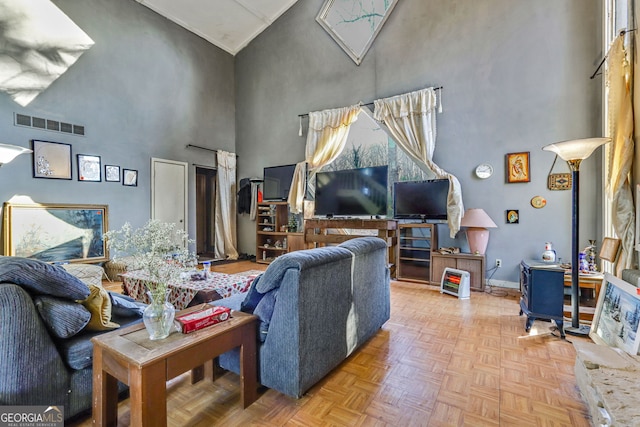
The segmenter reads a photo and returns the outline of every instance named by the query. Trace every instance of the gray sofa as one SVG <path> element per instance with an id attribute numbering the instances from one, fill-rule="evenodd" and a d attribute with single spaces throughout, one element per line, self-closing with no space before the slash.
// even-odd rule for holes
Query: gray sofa
<path id="1" fill-rule="evenodd" d="M 390 278 L 387 263 L 387 246 L 385 241 L 376 237 L 360 237 L 345 242 L 340 245 L 292 252 L 278 257 L 254 282 L 247 293 L 216 301 L 213 304 L 253 313 L 259 317 L 258 378 L 261 384 L 290 396 L 298 398 L 343 361 L 356 349 L 376 333 L 390 317 Z M 236 350 L 220 356 L 220 365 L 224 368 L 239 373 L 239 356 Z"/>
<path id="2" fill-rule="evenodd" d="M 81 280 L 61 267 L 22 258 L 0 256 L 0 405 L 27 405 L 64 406 L 65 421 L 89 410 L 92 402 L 92 349 L 91 338 L 107 331 L 87 330 L 89 323 L 94 321 L 92 313 L 76 301 L 94 297 L 84 280 L 100 283 L 103 272 L 101 266 L 69 266 L 68 270 L 85 272 L 93 267 L 97 273 L 92 279 L 84 275 Z M 140 320 L 140 305 L 120 296 L 111 295 L 112 314 L 108 320 L 124 326 Z M 126 387 L 119 383 L 119 391 L 124 392 Z"/>

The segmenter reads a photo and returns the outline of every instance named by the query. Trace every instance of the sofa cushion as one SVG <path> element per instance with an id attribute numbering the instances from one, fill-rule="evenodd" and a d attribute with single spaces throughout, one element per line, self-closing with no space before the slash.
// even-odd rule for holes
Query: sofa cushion
<path id="1" fill-rule="evenodd" d="M 318 248 L 291 252 L 277 257 L 269 266 L 262 276 L 260 282 L 256 284 L 256 290 L 262 293 L 266 293 L 271 290 L 279 287 L 284 276 L 289 269 L 294 269 L 299 271 L 316 266 L 327 264 L 344 258 L 345 254 L 350 255 L 350 253 L 345 249 L 337 247 L 323 247 Z"/>
<path id="2" fill-rule="evenodd" d="M 355 254 L 371 252 L 382 248 L 386 248 L 387 246 L 386 242 L 382 239 L 378 237 L 370 236 L 366 237 L 362 237 L 348 240 L 339 244 L 338 246 L 346 249 Z"/>
<path id="3" fill-rule="evenodd" d="M 34 259 L 6 256 L 0 256 L 0 282 L 14 283 L 21 286 L 31 293 L 38 295 L 47 295 L 76 300 L 86 299 L 89 294 L 89 290 L 86 284 L 66 271 L 61 267 L 53 265 Z"/>
<path id="4" fill-rule="evenodd" d="M 118 328 L 120 325 L 111 321 L 112 311 L 111 300 L 107 291 L 101 286 L 89 284 L 90 294 L 88 298 L 79 302 L 88 309 L 91 314 L 91 318 L 86 327 L 87 330 L 96 331 L 103 331 Z"/>
<path id="5" fill-rule="evenodd" d="M 65 339 L 73 336 L 80 332 L 87 324 L 91 318 L 91 314 L 82 304 L 68 300 L 44 295 L 34 297 L 35 305 L 49 332 L 56 337 Z"/>
<path id="6" fill-rule="evenodd" d="M 118 316 L 125 317 L 136 316 L 141 317 L 147 305 L 128 296 L 112 292 L 108 292 L 109 298 L 110 296 L 112 310 L 111 311 L 113 316 Z"/>
<path id="7" fill-rule="evenodd" d="M 88 331 L 85 327 L 84 331 L 68 339 L 59 340 L 56 344 L 62 358 L 69 367 L 76 370 L 88 368 L 92 366 L 93 350 L 93 344 L 90 339 L 108 331 Z M 123 317 L 114 317 L 113 319 L 124 327 L 133 324 L 143 321 L 142 319 L 135 317 L 121 318 Z"/>

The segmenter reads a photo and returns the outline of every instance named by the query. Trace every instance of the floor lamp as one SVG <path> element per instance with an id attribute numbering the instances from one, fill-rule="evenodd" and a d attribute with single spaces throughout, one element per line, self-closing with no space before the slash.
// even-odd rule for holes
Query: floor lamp
<path id="1" fill-rule="evenodd" d="M 21 154 L 26 153 L 31 153 L 32 150 L 17 146 L 5 144 L 0 144 L 0 168 L 4 164 L 8 163 L 16 157 Z"/>
<path id="2" fill-rule="evenodd" d="M 582 160 L 587 158 L 600 146 L 609 142 L 611 138 L 587 138 L 560 142 L 544 146 L 543 150 L 554 152 L 554 153 L 567 162 L 572 173 L 572 226 L 571 269 L 571 288 L 572 322 L 570 328 L 565 328 L 565 332 L 572 335 L 588 335 L 590 327 L 586 325 L 580 325 L 579 312 L 579 253 L 578 242 L 579 238 L 578 234 L 579 230 L 579 168 Z"/>

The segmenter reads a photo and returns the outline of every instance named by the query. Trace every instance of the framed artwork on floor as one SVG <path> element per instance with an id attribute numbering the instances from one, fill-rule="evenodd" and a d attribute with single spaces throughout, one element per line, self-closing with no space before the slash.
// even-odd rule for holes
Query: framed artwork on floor
<path id="1" fill-rule="evenodd" d="M 81 154 L 77 154 L 78 168 L 78 181 L 101 182 L 101 160 L 100 156 L 89 155 Z"/>
<path id="2" fill-rule="evenodd" d="M 105 181 L 110 182 L 120 182 L 120 166 L 110 165 L 105 165 Z"/>
<path id="3" fill-rule="evenodd" d="M 595 343 L 619 348 L 632 355 L 636 355 L 640 346 L 640 341 L 638 337 L 638 328 L 640 321 L 640 297 L 637 293 L 637 288 L 621 279 L 614 276 L 609 273 L 605 273 L 594 315 L 589 336 Z"/>
<path id="4" fill-rule="evenodd" d="M 37 140 L 32 140 L 33 160 L 33 178 L 59 179 L 72 180 L 72 168 L 71 145 L 69 144 Z"/>
<path id="5" fill-rule="evenodd" d="M 128 186 L 137 186 L 137 176 L 138 172 L 137 170 L 123 169 L 123 185 Z"/>
<path id="6" fill-rule="evenodd" d="M 4 202 L 3 235 L 4 255 L 38 259 L 47 262 L 100 262 L 109 260 L 106 244 L 101 238 L 108 229 L 108 206 L 101 205 L 39 204 L 21 204 Z"/>
<path id="7" fill-rule="evenodd" d="M 529 160 L 530 156 L 530 152 L 520 152 L 518 153 L 508 153 L 506 156 L 506 179 L 507 183 L 519 183 L 530 182 L 530 164 Z"/>

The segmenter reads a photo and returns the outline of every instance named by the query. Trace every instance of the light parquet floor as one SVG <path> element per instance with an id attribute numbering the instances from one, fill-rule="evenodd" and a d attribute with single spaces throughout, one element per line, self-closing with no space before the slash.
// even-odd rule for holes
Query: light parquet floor
<path id="1" fill-rule="evenodd" d="M 577 389 L 573 370 L 575 354 L 572 344 L 550 334 L 550 323 L 535 321 L 530 335 L 524 332 L 524 317 L 519 316 L 518 297 L 497 291 L 493 294 L 472 292 L 469 301 L 441 294 L 436 287 L 393 280 L 391 287 L 391 318 L 376 335 L 300 399 L 290 398 L 272 390 L 262 390 L 259 399 L 247 409 L 241 409 L 238 376 L 227 372 L 213 383 L 204 381 L 191 386 L 188 373 L 167 383 L 168 403 L 168 425 L 176 426 L 485 426 L 543 427 L 548 426 L 590 426 L 589 416 Z M 222 265 L 214 270 L 229 273 L 265 268 L 254 263 L 241 262 Z M 129 426 L 129 402 L 127 398 L 120 403 L 118 425 Z M 89 417 L 74 424 L 83 427 L 92 425 Z M 572 340 L 585 338 L 568 337 Z"/>

